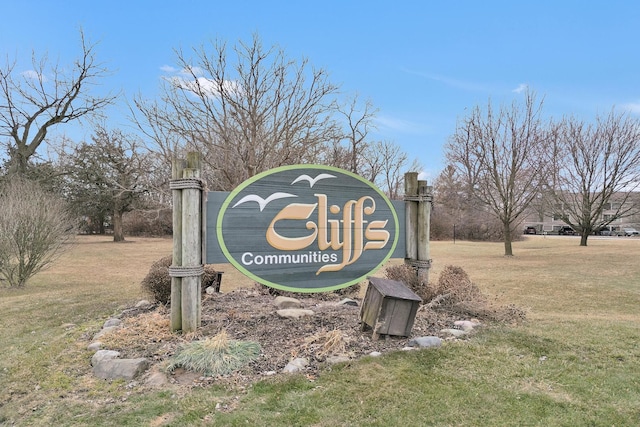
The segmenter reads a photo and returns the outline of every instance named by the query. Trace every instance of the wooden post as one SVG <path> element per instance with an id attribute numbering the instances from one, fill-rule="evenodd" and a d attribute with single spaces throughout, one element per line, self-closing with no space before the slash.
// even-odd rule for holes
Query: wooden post
<path id="1" fill-rule="evenodd" d="M 188 153 L 186 160 L 173 160 L 172 165 L 172 178 L 170 186 L 173 192 L 173 261 L 169 271 L 172 281 L 171 306 L 171 331 L 193 332 L 201 325 L 201 285 L 204 268 L 203 263 L 204 245 L 203 241 L 206 237 L 206 228 L 202 213 L 203 206 L 206 195 L 202 194 L 204 189 L 200 177 L 201 157 L 199 153 Z"/>
<path id="2" fill-rule="evenodd" d="M 418 212 L 416 200 L 418 193 L 418 173 L 414 172 L 405 173 L 404 181 L 405 187 L 405 197 L 406 227 L 405 234 L 406 248 L 405 261 L 410 260 L 416 260 L 418 255 L 417 242 L 417 238 L 416 234 L 418 229 Z"/>
<path id="3" fill-rule="evenodd" d="M 197 188 L 182 189 L 182 263 L 185 268 L 196 268 L 202 266 L 201 220 L 200 216 L 201 210 L 201 190 Z M 182 278 L 182 331 L 186 333 L 195 331 L 200 325 L 201 295 L 201 275 L 192 275 Z M 187 157 L 187 167 L 183 172 L 183 179 L 200 179 L 200 166 L 201 158 L 199 153 L 190 152 Z"/>
<path id="4" fill-rule="evenodd" d="M 173 243 L 172 266 L 182 266 L 182 190 L 178 189 L 172 189 L 173 207 Z M 182 278 L 171 276 L 171 312 L 170 325 L 171 331 L 179 331 L 182 327 L 182 313 L 181 309 L 182 291 Z M 182 178 L 183 170 L 186 162 L 182 159 L 173 159 L 172 164 L 172 180 Z"/>
<path id="5" fill-rule="evenodd" d="M 429 248 L 430 222 L 431 203 L 432 199 L 431 194 L 431 187 L 427 187 L 427 182 L 422 180 L 418 181 L 418 173 L 413 172 L 405 173 L 405 193 L 404 198 L 406 206 L 406 221 L 405 230 L 406 248 L 405 263 L 414 267 L 421 282 L 427 284 L 429 279 L 428 274 L 431 264 Z"/>
<path id="6" fill-rule="evenodd" d="M 418 215 L 417 245 L 418 275 L 423 283 L 427 284 L 429 280 L 430 258 L 430 250 L 429 246 L 430 232 L 431 192 L 431 187 L 427 187 L 427 181 L 420 180 L 418 183 L 418 200 L 417 205 Z"/>

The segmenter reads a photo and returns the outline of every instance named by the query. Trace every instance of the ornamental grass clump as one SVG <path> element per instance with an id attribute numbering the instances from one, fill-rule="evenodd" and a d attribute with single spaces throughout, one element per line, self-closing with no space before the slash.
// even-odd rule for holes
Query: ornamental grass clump
<path id="1" fill-rule="evenodd" d="M 180 367 L 187 370 L 197 372 L 207 376 L 216 376 L 227 375 L 241 368 L 257 358 L 262 350 L 258 343 L 229 340 L 227 332 L 223 331 L 214 337 L 183 344 L 173 357 L 169 358 L 166 368 L 169 373 Z"/>

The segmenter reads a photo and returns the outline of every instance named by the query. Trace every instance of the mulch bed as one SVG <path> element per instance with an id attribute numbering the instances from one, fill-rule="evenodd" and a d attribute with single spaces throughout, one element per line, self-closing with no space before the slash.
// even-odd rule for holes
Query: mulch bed
<path id="1" fill-rule="evenodd" d="M 278 317 L 274 303 L 275 297 L 263 288 L 239 289 L 226 293 L 218 293 L 204 296 L 202 304 L 201 327 L 194 333 L 186 335 L 169 332 L 170 309 L 163 306 L 154 306 L 125 310 L 122 315 L 123 328 L 103 338 L 104 348 L 121 352 L 121 358 L 132 358 L 145 357 L 159 366 L 178 350 L 181 344 L 198 339 L 213 337 L 223 331 L 233 340 L 257 342 L 261 347 L 261 355 L 243 369 L 229 376 L 214 378 L 198 377 L 196 383 L 224 382 L 238 384 L 252 383 L 265 377 L 281 373 L 283 368 L 293 359 L 303 357 L 310 361 L 304 373 L 311 379 L 328 366 L 327 359 L 332 356 L 347 356 L 353 360 L 376 351 L 383 353 L 399 350 L 407 345 L 410 337 L 383 336 L 377 340 L 372 340 L 372 332 L 369 327 L 362 331 L 360 319 L 360 308 L 362 301 L 358 299 L 358 306 L 338 304 L 344 296 L 333 294 L 294 295 L 302 302 L 302 308 L 313 310 L 314 316 L 294 320 Z M 461 320 L 446 313 L 430 310 L 423 306 L 418 310 L 412 330 L 412 337 L 432 335 L 442 337 L 441 329 L 454 327 L 454 320 Z"/>

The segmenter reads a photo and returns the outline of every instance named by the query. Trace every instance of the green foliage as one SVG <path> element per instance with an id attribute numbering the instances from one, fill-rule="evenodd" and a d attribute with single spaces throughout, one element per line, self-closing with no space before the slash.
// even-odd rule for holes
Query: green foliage
<path id="1" fill-rule="evenodd" d="M 122 225 L 122 215 L 143 204 L 148 188 L 144 180 L 149 168 L 148 158 L 139 147 L 139 142 L 136 137 L 127 134 L 117 129 L 110 131 L 98 125 L 94 132 L 92 144 L 84 143 L 77 146 L 72 154 L 68 155 L 68 171 L 66 192 L 78 218 L 84 219 L 83 225 L 88 232 L 104 232 L 104 222 L 110 218 L 114 229 L 114 241 L 124 240 Z"/>
<path id="2" fill-rule="evenodd" d="M 169 268 L 172 264 L 172 256 L 165 256 L 158 260 L 152 264 L 148 273 L 142 281 L 141 285 L 144 292 L 149 295 L 157 302 L 167 305 L 171 303 L 171 278 L 169 274 Z M 217 272 L 212 265 L 204 265 L 204 273 L 202 277 L 202 288 L 203 292 L 208 287 L 217 285 L 218 276 Z"/>
<path id="3" fill-rule="evenodd" d="M 252 342 L 248 342 L 229 340 L 227 334 L 223 331 L 214 337 L 188 343 L 183 345 L 174 356 L 169 359 L 166 368 L 169 372 L 177 368 L 181 367 L 187 370 L 197 372 L 207 376 L 215 376 L 226 375 L 241 368 L 258 357 L 260 353 L 261 349 L 259 344 Z"/>
<path id="4" fill-rule="evenodd" d="M 45 191 L 36 183 L 16 175 L 3 183 L 0 187 L 0 284 L 4 281 L 11 287 L 23 287 L 28 279 L 46 267 L 61 254 L 73 235 L 73 227 L 64 202 L 57 197 Z"/>

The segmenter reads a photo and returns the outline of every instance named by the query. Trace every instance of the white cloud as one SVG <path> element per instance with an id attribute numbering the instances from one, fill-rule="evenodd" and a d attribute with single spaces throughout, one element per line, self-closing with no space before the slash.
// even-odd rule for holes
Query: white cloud
<path id="1" fill-rule="evenodd" d="M 380 131 L 385 129 L 408 133 L 420 134 L 426 132 L 425 126 L 420 123 L 411 122 L 411 121 L 399 118 L 388 116 L 382 115 L 376 116 L 376 125 Z"/>
<path id="2" fill-rule="evenodd" d="M 621 105 L 621 108 L 628 111 L 633 114 L 640 114 L 640 102 L 631 102 L 633 103 L 628 103 Z"/>
<path id="3" fill-rule="evenodd" d="M 404 72 L 442 83 L 447 86 L 453 87 L 459 89 L 470 91 L 477 91 L 484 92 L 488 91 L 487 86 L 473 82 L 461 80 L 445 76 L 438 75 L 416 71 L 407 69 L 403 69 Z"/>
<path id="4" fill-rule="evenodd" d="M 218 84 L 214 81 L 205 77 L 199 77 L 195 80 L 179 76 L 175 76 L 166 78 L 175 86 L 192 92 L 195 94 L 201 93 L 207 97 L 218 97 L 219 95 Z M 228 92 L 239 92 L 241 89 L 237 82 L 233 81 L 225 81 L 223 85 L 225 90 Z"/>
<path id="5" fill-rule="evenodd" d="M 188 67 L 181 70 L 180 69 L 180 74 L 187 76 L 191 76 L 195 75 L 196 76 L 200 76 L 204 74 L 203 69 L 200 67 L 195 66 L 193 67 Z"/>
<path id="6" fill-rule="evenodd" d="M 528 84 L 522 83 L 520 84 L 519 84 L 517 88 L 513 89 L 512 92 L 517 93 L 521 93 L 527 90 L 528 88 Z"/>
<path id="7" fill-rule="evenodd" d="M 47 80 L 45 76 L 42 76 L 35 71 L 33 70 L 28 70 L 21 73 L 22 76 L 28 79 L 35 80 L 39 80 L 41 77 L 43 82 L 46 82 Z"/>
<path id="8" fill-rule="evenodd" d="M 179 70 L 174 67 L 168 65 L 164 65 L 160 67 L 160 70 L 166 73 L 168 73 L 172 74 L 178 72 Z"/>

